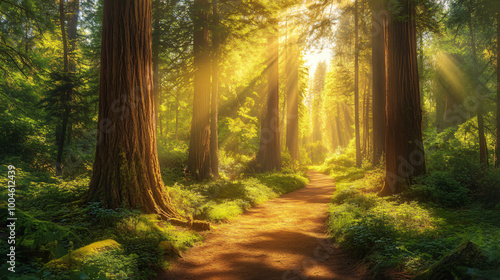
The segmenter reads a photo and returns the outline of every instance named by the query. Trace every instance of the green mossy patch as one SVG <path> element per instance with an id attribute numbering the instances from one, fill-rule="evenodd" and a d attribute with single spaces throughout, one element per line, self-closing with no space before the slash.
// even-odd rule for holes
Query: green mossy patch
<path id="1" fill-rule="evenodd" d="M 85 260 L 94 256 L 97 254 L 116 250 L 121 251 L 123 250 L 121 245 L 115 241 L 111 239 L 107 239 L 101 241 L 95 242 L 69 253 L 60 258 L 51 261 L 46 264 L 47 267 L 53 269 L 74 269 L 81 265 Z"/>

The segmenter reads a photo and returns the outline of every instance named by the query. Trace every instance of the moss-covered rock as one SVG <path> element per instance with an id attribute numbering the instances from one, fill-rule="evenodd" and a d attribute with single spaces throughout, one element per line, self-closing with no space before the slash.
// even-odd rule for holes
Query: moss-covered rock
<path id="1" fill-rule="evenodd" d="M 122 246 L 114 240 L 110 239 L 99 241 L 80 248 L 74 251 L 69 253 L 58 259 L 55 259 L 47 263 L 46 266 L 53 269 L 68 269 L 77 267 L 81 265 L 85 259 L 92 257 L 99 253 L 112 251 L 115 250 L 122 250 Z"/>

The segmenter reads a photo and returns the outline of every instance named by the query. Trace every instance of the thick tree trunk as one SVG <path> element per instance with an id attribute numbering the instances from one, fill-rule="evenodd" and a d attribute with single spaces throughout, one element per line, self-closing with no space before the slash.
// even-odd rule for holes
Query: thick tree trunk
<path id="1" fill-rule="evenodd" d="M 287 119 L 286 123 L 287 127 L 286 132 L 286 145 L 291 157 L 294 162 L 299 162 L 300 160 L 299 156 L 298 135 L 299 123 L 298 98 L 299 90 L 298 86 L 299 72 L 299 48 L 297 44 L 298 43 L 294 38 L 290 47 L 290 53 L 288 54 L 287 67 L 287 104 L 288 102 L 287 111 Z"/>
<path id="2" fill-rule="evenodd" d="M 388 76 L 386 130 L 386 173 L 385 184 L 380 194 L 387 195 L 402 192 L 404 182 L 411 182 L 413 177 L 425 173 L 425 160 L 421 129 L 422 115 L 420 104 L 416 36 L 415 10 L 410 1 L 403 0 L 401 4 L 401 12 L 393 16 L 392 20 L 388 25 Z"/>
<path id="3" fill-rule="evenodd" d="M 497 87 L 496 106 L 497 104 L 496 113 L 496 134 L 495 155 L 495 168 L 499 168 L 500 166 L 500 12 L 497 12 Z"/>
<path id="4" fill-rule="evenodd" d="M 262 121 L 261 128 L 260 148 L 257 157 L 257 162 L 261 170 L 265 172 L 268 171 L 281 170 L 281 153 L 280 146 L 279 123 L 279 67 L 278 63 L 279 59 L 279 42 L 277 34 L 270 34 L 268 40 L 268 79 L 268 93 L 266 113 Z M 275 29 L 273 32 L 277 32 Z"/>
<path id="5" fill-rule="evenodd" d="M 107 208 L 127 207 L 141 210 L 146 213 L 155 213 L 166 219 L 179 218 L 179 214 L 173 209 L 164 187 L 160 172 L 157 153 L 152 72 L 151 36 L 151 2 L 147 0 L 105 0 L 103 10 L 103 20 L 99 104 L 99 133 L 94 166 L 87 201 L 99 201 Z"/>
<path id="6" fill-rule="evenodd" d="M 355 18 L 355 48 L 354 52 L 355 58 L 354 66 L 355 78 L 354 94 L 355 126 L 355 135 L 356 157 L 356 166 L 360 168 L 362 163 L 361 152 L 360 138 L 359 115 L 359 49 L 358 26 L 358 0 L 355 0 L 355 12 L 354 10 Z"/>
<path id="7" fill-rule="evenodd" d="M 194 87 L 193 114 L 191 126 L 191 136 L 189 149 L 188 170 L 197 180 L 209 179 L 211 173 L 209 155 L 210 157 L 210 59 L 208 19 L 209 3 L 205 0 L 195 0 L 193 8 L 194 10 L 194 43 L 193 47 L 194 55 L 194 65 L 195 69 L 194 78 Z"/>
<path id="8" fill-rule="evenodd" d="M 218 133 L 218 111 L 219 89 L 219 69 L 220 49 L 219 22 L 219 17 L 218 13 L 217 0 L 212 0 L 213 12 L 213 19 L 212 42 L 212 85 L 211 108 L 211 123 L 210 121 L 211 129 L 210 150 L 210 154 L 211 168 L 212 174 L 215 178 L 219 178 L 219 170 Z"/>

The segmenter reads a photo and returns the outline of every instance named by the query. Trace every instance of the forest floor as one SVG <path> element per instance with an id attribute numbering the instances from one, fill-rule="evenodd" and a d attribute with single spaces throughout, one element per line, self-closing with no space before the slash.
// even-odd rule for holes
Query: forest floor
<path id="1" fill-rule="evenodd" d="M 261 204 L 227 223 L 221 224 L 205 234 L 205 239 L 202 245 L 191 248 L 183 256 L 173 263 L 168 271 L 163 271 L 156 279 L 191 279 L 195 280 L 216 279 L 232 280 L 253 279 L 362 279 L 367 272 L 363 265 L 332 244 L 325 227 L 327 216 L 328 204 L 335 189 L 334 181 L 328 176 L 316 171 L 308 172 L 310 182 L 306 187 Z"/>

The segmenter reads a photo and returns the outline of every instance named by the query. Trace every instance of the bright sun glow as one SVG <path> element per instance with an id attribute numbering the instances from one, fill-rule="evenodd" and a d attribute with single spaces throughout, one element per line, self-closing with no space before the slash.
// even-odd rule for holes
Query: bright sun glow
<path id="1" fill-rule="evenodd" d="M 314 49 L 308 50 L 305 51 L 305 55 L 304 57 L 306 61 L 306 65 L 308 66 L 310 75 L 313 75 L 315 70 L 317 66 L 321 61 L 325 61 L 328 65 L 331 59 L 331 51 L 329 48 L 325 48 L 321 50 L 319 49 Z"/>

